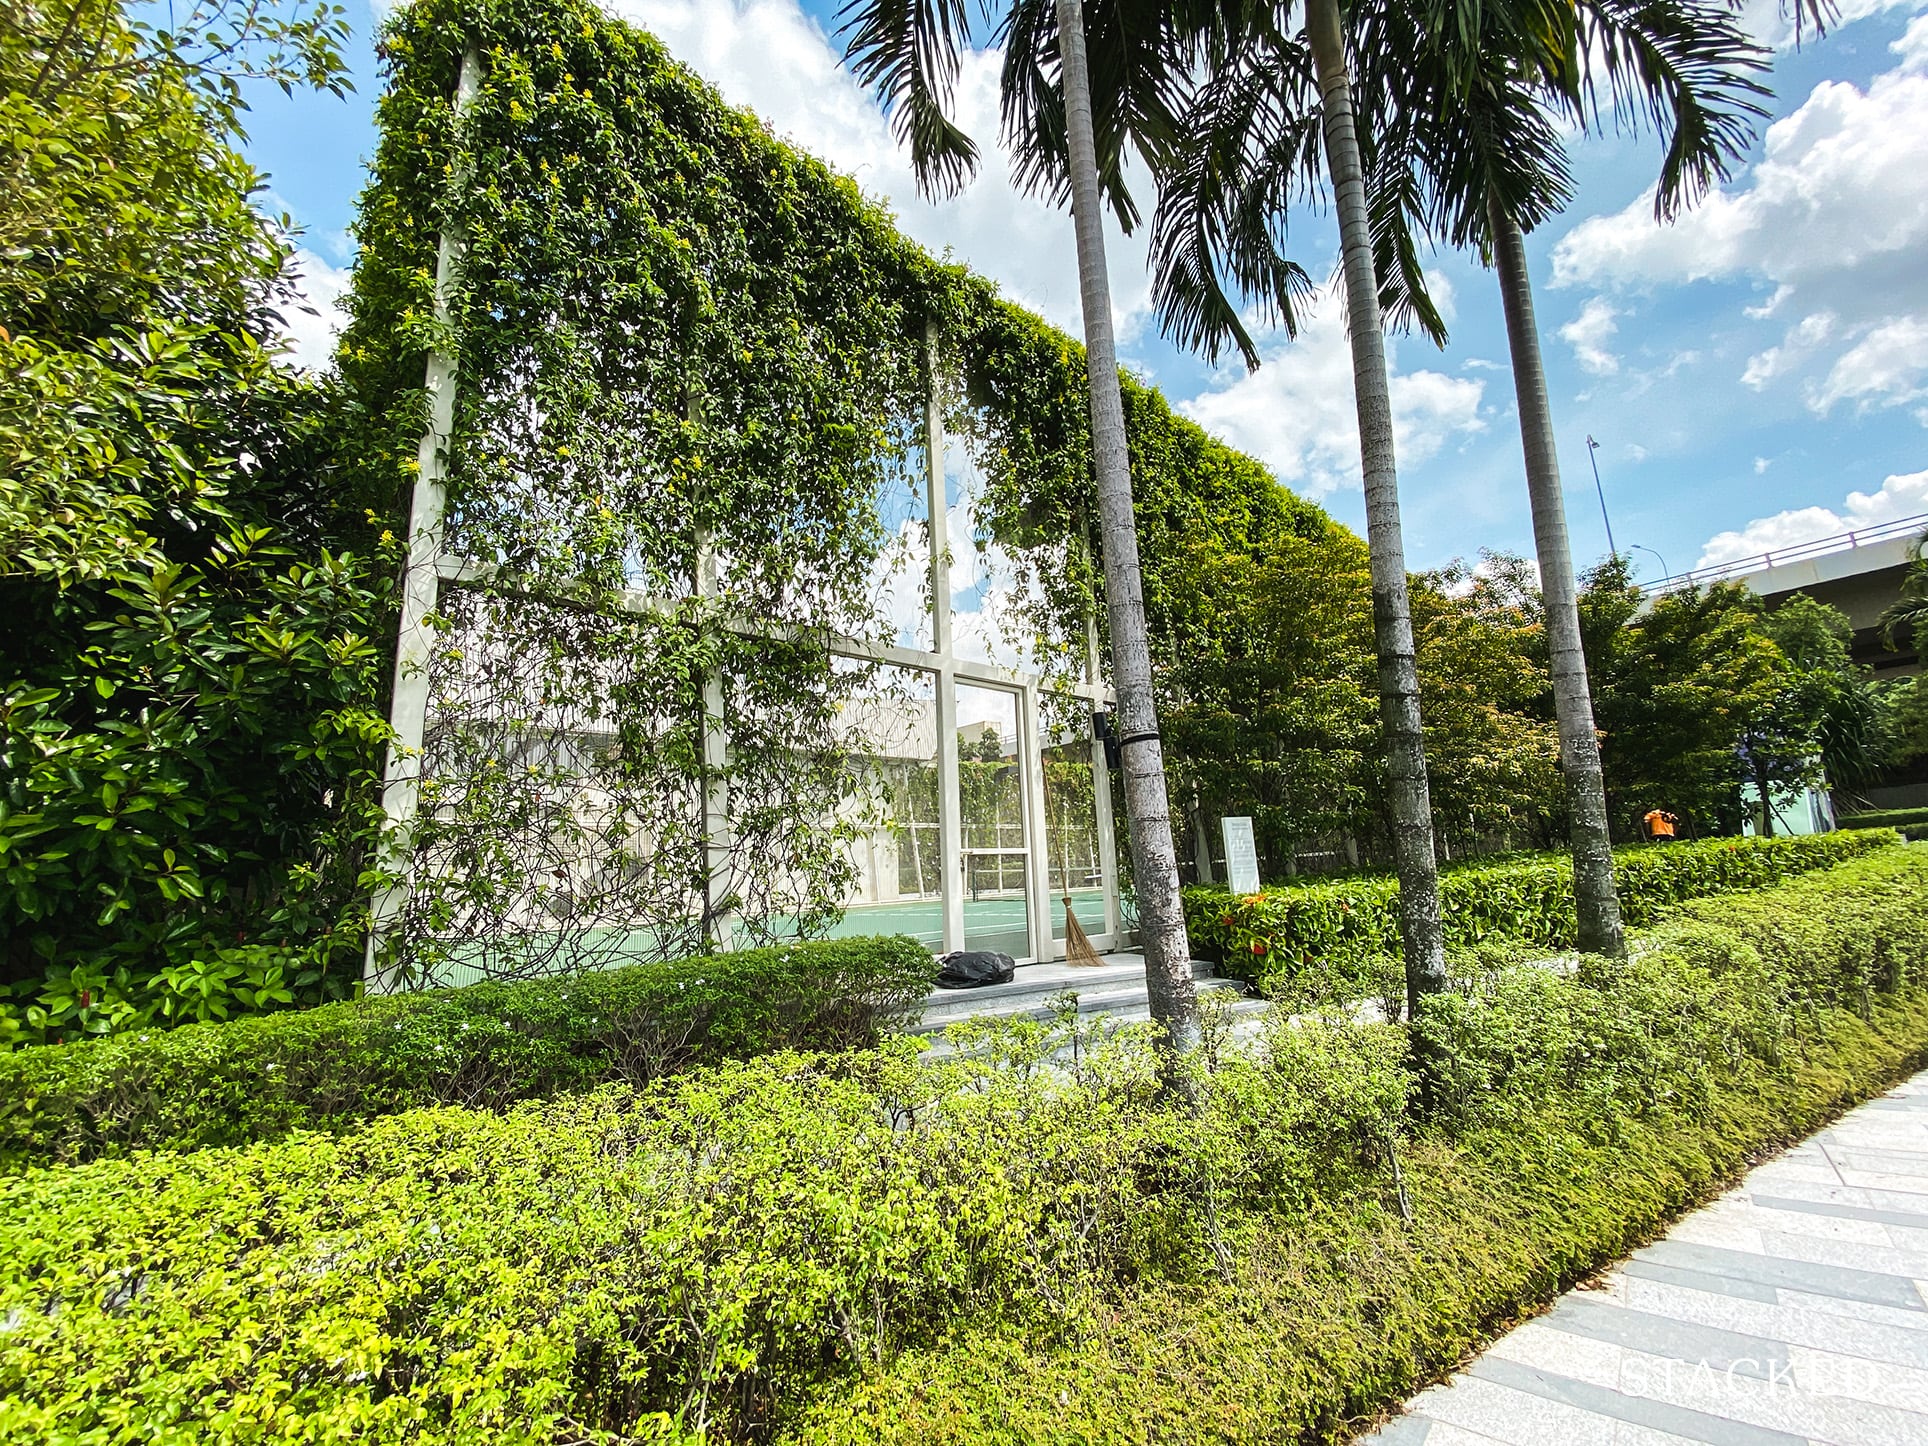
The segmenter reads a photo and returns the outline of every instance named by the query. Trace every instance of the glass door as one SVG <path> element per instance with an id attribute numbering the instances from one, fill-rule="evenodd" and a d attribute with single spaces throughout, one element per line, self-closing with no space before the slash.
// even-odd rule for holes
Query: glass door
<path id="1" fill-rule="evenodd" d="M 962 846 L 960 865 L 965 949 L 997 950 L 1023 960 L 1032 954 L 1029 891 L 1031 869 L 1019 697 L 1011 690 L 958 682 L 957 687 L 957 735 Z"/>

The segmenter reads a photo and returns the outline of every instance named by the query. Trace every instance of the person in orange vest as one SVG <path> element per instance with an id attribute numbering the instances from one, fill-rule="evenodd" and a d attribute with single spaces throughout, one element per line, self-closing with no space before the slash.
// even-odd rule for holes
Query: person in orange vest
<path id="1" fill-rule="evenodd" d="M 1670 840 L 1674 838 L 1678 821 L 1675 815 L 1658 808 L 1654 808 L 1644 815 L 1643 820 L 1652 841 Z"/>

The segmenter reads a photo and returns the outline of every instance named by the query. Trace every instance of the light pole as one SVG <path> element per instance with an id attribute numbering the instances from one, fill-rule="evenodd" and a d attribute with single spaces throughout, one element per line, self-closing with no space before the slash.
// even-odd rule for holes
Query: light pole
<path id="1" fill-rule="evenodd" d="M 1638 550 L 1645 551 L 1656 557 L 1662 568 L 1662 580 L 1672 576 L 1664 559 L 1658 551 L 1643 545 L 1630 543 L 1630 550 Z"/>
<path id="2" fill-rule="evenodd" d="M 1614 541 L 1597 464 L 1597 454 L 1600 444 L 1589 434 L 1586 439 L 1589 450 L 1589 456 L 1595 480 L 1611 556 L 1617 556 L 1617 548 Z"/>

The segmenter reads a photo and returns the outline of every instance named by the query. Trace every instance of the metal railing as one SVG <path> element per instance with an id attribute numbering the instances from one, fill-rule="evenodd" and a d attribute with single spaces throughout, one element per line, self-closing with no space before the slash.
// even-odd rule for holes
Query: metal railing
<path id="1" fill-rule="evenodd" d="M 1928 513 L 1923 513 L 1753 555 L 1679 573 L 1639 586 L 1649 594 L 1667 593 L 1698 585 L 1729 580 L 1791 563 L 1903 537 L 1918 535 L 1928 528 Z"/>

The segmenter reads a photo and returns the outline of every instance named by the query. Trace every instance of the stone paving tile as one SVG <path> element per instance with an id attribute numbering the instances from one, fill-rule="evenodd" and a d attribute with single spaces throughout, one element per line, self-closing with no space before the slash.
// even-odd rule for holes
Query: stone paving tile
<path id="1" fill-rule="evenodd" d="M 1570 1292 L 1547 1313 L 1501 1338 L 1457 1377 L 1412 1399 L 1405 1414 L 1366 1439 L 1381 1446 L 1643 1446 L 1928 1446 L 1928 1071 L 1773 1160 L 1588 1289 Z"/>
<path id="2" fill-rule="evenodd" d="M 1892 1307 L 1796 1290 L 1780 1290 L 1775 1293 L 1779 1303 L 1792 1308 L 1807 1309 L 1821 1314 L 1839 1316 L 1854 1320 L 1892 1325 L 1907 1329 L 1928 1329 L 1928 1317 L 1918 1310 Z"/>
<path id="3" fill-rule="evenodd" d="M 1928 1277 L 1928 1255 L 1905 1250 L 1895 1243 L 1881 1246 L 1836 1239 L 1827 1239 L 1811 1234 L 1770 1231 L 1762 1233 L 1765 1253 L 1786 1260 L 1803 1261 L 1881 1273 L 1893 1273 L 1913 1279 Z"/>
<path id="4" fill-rule="evenodd" d="M 1866 1321 L 1801 1307 L 1747 1300 L 1623 1275 L 1613 1300 L 1632 1309 L 1773 1340 L 1791 1347 L 1811 1347 L 1919 1369 L 1928 1369 L 1928 1321 L 1915 1329 L 1874 1321 Z"/>
<path id="5" fill-rule="evenodd" d="M 1782 1217 L 1792 1214 L 1811 1214 L 1819 1217 L 1872 1223 L 1892 1228 L 1912 1229 L 1917 1232 L 1928 1229 L 1928 1214 L 1827 1200 L 1815 1200 L 1759 1194 L 1751 1197 L 1750 1204 L 1757 1209 L 1771 1212 Z"/>
<path id="6" fill-rule="evenodd" d="M 1859 1373 L 1824 1369 L 1810 1382 L 1798 1378 L 1786 1357 L 1769 1363 L 1711 1352 L 1705 1360 L 1626 1348 L 1603 1353 L 1593 1341 L 1582 1351 L 1554 1341 L 1560 1332 L 1533 1333 L 1529 1325 L 1508 1335 L 1471 1368 L 1476 1376 L 1510 1364 L 1515 1372 L 1497 1378 L 1514 1385 L 1520 1372 L 1537 1373 L 1542 1387 L 1590 1410 L 1702 1440 L 1755 1439 L 1750 1433 L 1768 1432 L 1785 1439 L 1829 1441 L 1845 1446 L 1919 1446 L 1928 1441 L 1928 1416 L 1865 1398 L 1883 1367 Z M 1718 1421 L 1739 1429 L 1725 1433 L 1709 1423 Z"/>

